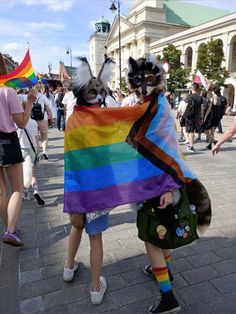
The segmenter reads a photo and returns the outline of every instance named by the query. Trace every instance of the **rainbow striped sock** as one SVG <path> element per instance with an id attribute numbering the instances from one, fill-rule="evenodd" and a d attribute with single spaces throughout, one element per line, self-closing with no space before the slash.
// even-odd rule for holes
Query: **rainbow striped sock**
<path id="1" fill-rule="evenodd" d="M 157 281 L 158 281 L 159 285 L 160 291 L 164 292 L 164 293 L 172 290 L 172 288 L 168 273 L 168 269 L 167 267 L 164 267 L 160 268 L 153 268 L 153 272 Z"/>
<path id="2" fill-rule="evenodd" d="M 169 271 L 171 271 L 171 263 L 170 265 L 171 260 L 171 256 L 170 255 L 166 257 L 165 258 L 166 264 Z"/>

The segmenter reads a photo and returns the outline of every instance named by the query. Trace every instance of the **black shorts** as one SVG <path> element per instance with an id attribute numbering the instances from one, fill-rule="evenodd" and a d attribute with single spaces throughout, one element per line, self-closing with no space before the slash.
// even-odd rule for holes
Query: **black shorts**
<path id="1" fill-rule="evenodd" d="M 194 119 L 192 120 L 190 120 L 186 119 L 185 124 L 186 131 L 187 133 L 191 133 L 198 132 L 199 128 L 199 121 Z"/>
<path id="2" fill-rule="evenodd" d="M 10 133 L 0 132 L 0 165 L 1 167 L 14 164 L 23 162 L 24 160 L 22 154 L 20 145 L 17 133 L 16 131 Z"/>

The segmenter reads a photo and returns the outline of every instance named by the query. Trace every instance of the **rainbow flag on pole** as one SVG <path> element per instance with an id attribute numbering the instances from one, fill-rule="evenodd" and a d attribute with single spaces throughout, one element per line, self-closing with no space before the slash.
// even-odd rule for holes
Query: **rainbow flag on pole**
<path id="1" fill-rule="evenodd" d="M 138 106 L 121 108 L 91 108 L 78 105 L 68 121 L 65 133 L 65 176 L 64 211 L 69 213 L 92 212 L 101 209 L 113 207 L 123 204 L 142 201 L 162 194 L 170 189 L 179 187 L 185 183 L 191 182 L 196 177 L 185 161 L 179 149 L 177 135 L 174 124 L 174 118 L 165 96 L 161 94 L 155 99 Z"/>
<path id="2" fill-rule="evenodd" d="M 6 75 L 0 76 L 0 86 L 5 86 L 15 88 L 23 88 L 30 87 L 36 84 L 37 84 L 38 81 L 33 69 L 30 57 L 29 50 L 28 50 L 21 64 L 14 70 Z"/>

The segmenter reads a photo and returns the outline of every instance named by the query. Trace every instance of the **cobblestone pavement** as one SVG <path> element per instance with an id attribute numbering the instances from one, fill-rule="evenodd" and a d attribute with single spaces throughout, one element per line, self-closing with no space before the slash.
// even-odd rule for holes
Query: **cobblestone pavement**
<path id="1" fill-rule="evenodd" d="M 62 212 L 63 194 L 63 133 L 54 129 L 50 130 L 49 153 L 50 159 L 42 162 L 39 181 L 42 194 L 47 202 L 45 207 L 38 206 L 34 200 L 23 203 L 20 221 L 20 225 L 25 246 L 21 249 L 10 247 L 0 242 L 0 314 L 24 314 L 28 313 L 47 314 L 90 314 L 94 313 L 135 314 L 147 312 L 147 307 L 157 300 L 158 288 L 156 283 L 142 273 L 141 268 L 147 261 L 143 244 L 137 237 L 135 222 L 136 213 L 128 206 L 121 206 L 112 211 L 110 217 L 110 227 L 104 234 L 104 262 L 103 273 L 106 277 L 108 282 L 108 290 L 101 305 L 96 307 L 92 306 L 89 301 L 89 286 L 90 282 L 89 261 L 89 243 L 86 234 L 83 239 L 77 256 L 80 262 L 80 268 L 72 283 L 65 283 L 62 279 L 62 271 L 66 257 L 68 236 L 70 228 L 68 217 Z M 226 143 L 218 156 L 212 157 L 211 152 L 205 148 L 207 143 L 203 142 L 196 143 L 196 154 L 186 153 L 189 161 L 208 191 L 212 200 L 213 210 L 213 216 L 212 223 L 209 229 L 201 238 L 191 245 L 173 251 L 172 267 L 174 276 L 173 288 L 182 307 L 181 313 L 217 314 L 236 313 L 236 195 L 235 191 L 236 179 L 236 166 L 235 162 L 236 144 L 235 139 L 232 143 Z M 224 117 L 223 125 L 224 129 L 232 122 L 233 117 Z M 4 227 L 0 225 L 0 232 Z M 184 144 L 181 144 L 185 153 Z"/>

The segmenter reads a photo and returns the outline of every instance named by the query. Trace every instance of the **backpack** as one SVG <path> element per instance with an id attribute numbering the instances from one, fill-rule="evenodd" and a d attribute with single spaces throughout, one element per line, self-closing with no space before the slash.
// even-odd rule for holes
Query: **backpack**
<path id="1" fill-rule="evenodd" d="M 195 118 L 195 113 L 194 100 L 190 97 L 188 100 L 188 104 L 186 109 L 183 115 L 184 119 L 186 119 L 191 120 Z"/>
<path id="2" fill-rule="evenodd" d="M 39 120 L 43 120 L 44 118 L 45 108 L 43 112 L 42 110 L 42 107 L 40 103 L 38 101 L 39 97 L 33 104 L 33 106 L 31 112 L 31 118 L 37 121 Z"/>

